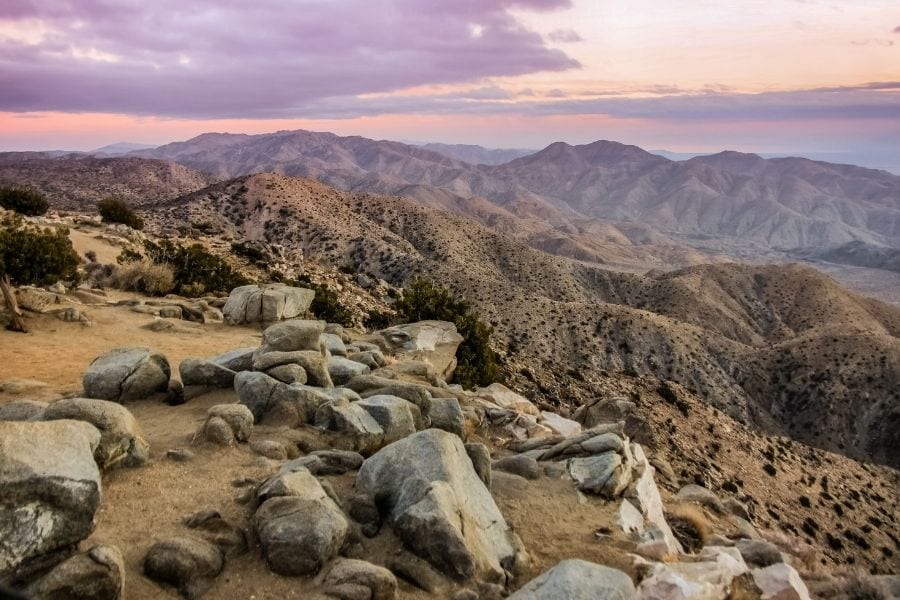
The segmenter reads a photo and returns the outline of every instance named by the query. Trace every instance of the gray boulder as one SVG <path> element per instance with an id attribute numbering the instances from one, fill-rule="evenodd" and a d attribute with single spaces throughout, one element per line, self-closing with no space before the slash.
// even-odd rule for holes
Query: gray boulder
<path id="1" fill-rule="evenodd" d="M 704 487 L 694 484 L 691 484 L 683 486 L 676 495 L 676 500 L 683 502 L 693 502 L 705 506 L 710 509 L 719 514 L 724 514 L 725 510 L 721 500 L 711 491 Z"/>
<path id="2" fill-rule="evenodd" d="M 288 352 L 310 350 L 324 354 L 324 348 L 322 337 L 326 323 L 324 321 L 295 319 L 281 323 L 277 323 L 266 328 L 263 333 L 262 344 L 260 348 L 261 353 L 277 351 L 282 352 Z"/>
<path id="3" fill-rule="evenodd" d="M 292 287 L 277 283 L 271 284 L 241 286 L 232 290 L 222 310 L 225 319 L 231 324 L 270 322 L 295 318 L 307 312 L 315 296 L 315 291 L 303 288 Z"/>
<path id="4" fill-rule="evenodd" d="M 609 452 L 599 455 L 568 459 L 567 470 L 581 491 L 600 495 L 610 498 L 617 497 L 623 493 L 631 481 L 631 465 L 629 460 L 623 460 L 621 455 L 615 452 Z"/>
<path id="5" fill-rule="evenodd" d="M 95 546 L 85 553 L 76 555 L 64 561 L 26 588 L 25 593 L 30 598 L 44 598 L 56 600 L 79 600 L 89 598 L 93 600 L 116 600 L 122 597 L 124 590 L 125 567 L 121 552 L 114 546 Z"/>
<path id="6" fill-rule="evenodd" d="M 297 364 L 283 364 L 266 370 L 266 374 L 282 382 L 290 385 L 296 383 L 301 384 L 306 384 L 308 379 L 305 369 Z"/>
<path id="7" fill-rule="evenodd" d="M 443 430 L 458 435 L 461 439 L 465 440 L 467 436 L 465 417 L 462 411 L 459 401 L 455 398 L 432 398 L 430 402 L 430 410 L 429 414 L 431 427 Z"/>
<path id="8" fill-rule="evenodd" d="M 423 321 L 384 329 L 371 335 L 367 340 L 376 344 L 383 350 L 405 360 L 420 360 L 430 363 L 434 368 L 436 373 L 445 380 L 449 380 L 456 366 L 456 351 L 463 339 L 453 323 L 442 321 Z"/>
<path id="9" fill-rule="evenodd" d="M 270 405 L 271 398 L 278 386 L 283 385 L 277 380 L 263 373 L 252 371 L 244 371 L 236 374 L 234 382 L 234 386 L 240 402 L 250 410 L 256 422 L 260 421 L 266 414 Z"/>
<path id="10" fill-rule="evenodd" d="M 278 476 L 265 485 L 270 489 L 263 495 L 265 499 L 253 518 L 268 566 L 275 572 L 282 575 L 296 576 L 316 573 L 329 560 L 337 555 L 349 532 L 349 523 L 343 513 L 318 482 L 307 470 Z"/>
<path id="11" fill-rule="evenodd" d="M 315 425 L 326 430 L 340 433 L 344 435 L 349 446 L 364 455 L 368 455 L 374 452 L 382 446 L 385 432 L 379 424 L 367 410 L 355 403 L 347 405 L 339 405 L 332 403 L 325 403 L 320 406 L 315 416 Z"/>
<path id="12" fill-rule="evenodd" d="M 416 419 L 413 411 L 418 412 L 418 407 L 404 399 L 393 396 L 381 395 L 375 395 L 352 404 L 366 411 L 380 426 L 384 433 L 382 444 L 389 444 L 416 432 Z"/>
<path id="13" fill-rule="evenodd" d="M 43 566 L 42 559 L 52 560 L 57 555 L 69 550 L 92 532 L 94 515 L 100 503 L 101 491 L 100 473 L 93 456 L 100 443 L 101 433 L 92 425 L 82 421 L 61 420 L 49 422 L 0 422 L 0 547 L 0 580 L 15 579 Z"/>
<path id="14" fill-rule="evenodd" d="M 196 358 L 189 358 L 182 361 L 179 366 L 179 371 L 182 383 L 186 386 L 200 386 L 216 388 L 231 388 L 234 384 L 235 372 L 215 362 Z"/>
<path id="15" fill-rule="evenodd" d="M 356 376 L 368 374 L 371 369 L 363 363 L 351 360 L 342 356 L 331 356 L 327 361 L 327 367 L 329 375 L 334 385 L 343 385 L 347 383 Z"/>
<path id="16" fill-rule="evenodd" d="M 767 541 L 760 539 L 741 539 L 736 543 L 736 547 L 747 564 L 757 567 L 765 567 L 784 562 L 782 555 L 778 547 Z"/>
<path id="17" fill-rule="evenodd" d="M 340 475 L 352 470 L 359 470 L 365 458 L 357 452 L 342 450 L 321 450 L 290 461 L 281 466 L 280 473 L 291 472 L 303 469 L 309 470 L 315 476 L 329 475 Z"/>
<path id="18" fill-rule="evenodd" d="M 246 347 L 229 351 L 213 357 L 208 360 L 234 372 L 247 371 L 252 370 L 252 358 L 256 348 L 254 347 Z"/>
<path id="19" fill-rule="evenodd" d="M 224 553 L 219 547 L 203 539 L 194 537 L 173 537 L 158 542 L 151 546 L 145 557 L 143 567 L 144 574 L 152 580 L 175 587 L 185 598 L 195 598 L 201 596 L 211 585 L 213 580 L 222 572 L 225 562 Z"/>
<path id="20" fill-rule="evenodd" d="M 582 560 L 578 559 L 563 560 L 552 568 L 529 582 L 509 597 L 509 600 L 632 600 L 637 597 L 635 588 L 630 578 L 622 571 Z"/>
<path id="21" fill-rule="evenodd" d="M 32 400 L 17 400 L 1 405 L 0 406 L 0 421 L 26 421 L 41 420 L 41 417 L 48 404 L 47 402 L 36 401 Z"/>
<path id="22" fill-rule="evenodd" d="M 387 569 L 362 560 L 339 558 L 333 562 L 322 582 L 328 595 L 340 598 L 365 598 L 369 600 L 391 600 L 395 597 L 398 585 L 397 580 L 393 573 Z"/>
<path id="23" fill-rule="evenodd" d="M 379 351 L 372 351 L 370 350 L 351 353 L 346 357 L 352 360 L 364 364 L 373 370 L 383 367 L 386 363 L 383 354 Z"/>
<path id="24" fill-rule="evenodd" d="M 83 377 L 83 386 L 87 397 L 120 402 L 146 398 L 158 392 L 166 393 L 171 373 L 169 363 L 162 354 L 146 348 L 128 347 L 113 349 L 96 358 L 89 366 Z"/>
<path id="25" fill-rule="evenodd" d="M 321 340 L 324 345 L 326 350 L 333 356 L 337 356 L 346 357 L 348 353 L 345 345 L 340 334 L 332 333 L 322 333 Z"/>
<path id="26" fill-rule="evenodd" d="M 43 414 L 43 420 L 48 421 L 67 419 L 87 422 L 96 427 L 101 433 L 100 442 L 94 454 L 95 459 L 101 469 L 108 469 L 115 466 L 135 467 L 145 464 L 149 458 L 149 445 L 144 438 L 138 422 L 124 406 L 110 401 L 80 398 L 72 398 L 57 401 L 49 405 Z"/>
<path id="27" fill-rule="evenodd" d="M 475 577 L 491 583 L 505 583 L 507 571 L 514 573 L 524 556 L 519 538 L 510 530 L 487 488 L 479 478 L 459 437 L 441 430 L 429 429 L 409 436 L 386 447 L 365 461 L 357 476 L 357 489 L 370 495 L 386 514 L 389 524 L 406 546 L 449 576 L 461 580 Z"/>
<path id="28" fill-rule="evenodd" d="M 490 452 L 486 445 L 481 443 L 465 443 L 464 447 L 467 454 L 472 463 L 474 469 L 480 480 L 490 489 L 492 482 L 492 466 Z"/>
<path id="29" fill-rule="evenodd" d="M 543 473 L 543 469 L 534 458 L 521 454 L 503 458 L 493 462 L 492 469 L 515 474 L 527 479 L 534 480 L 540 478 Z"/>
<path id="30" fill-rule="evenodd" d="M 325 357 L 317 351 L 313 350 L 281 351 L 264 351 L 260 349 L 254 355 L 253 368 L 258 371 L 265 371 L 278 366 L 290 364 L 295 364 L 303 367 L 306 372 L 308 384 L 322 387 L 334 387 L 329 374 Z"/>
<path id="31" fill-rule="evenodd" d="M 249 408 L 242 404 L 221 404 L 210 407 L 207 412 L 207 417 L 198 435 L 207 441 L 221 445 L 230 445 L 236 442 L 245 442 L 249 440 L 253 428 L 254 418 Z"/>

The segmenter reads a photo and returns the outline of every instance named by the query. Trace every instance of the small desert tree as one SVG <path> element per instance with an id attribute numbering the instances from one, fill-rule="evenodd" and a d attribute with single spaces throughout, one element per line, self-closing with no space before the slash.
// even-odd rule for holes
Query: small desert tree
<path id="1" fill-rule="evenodd" d="M 45 214 L 49 208 L 49 204 L 46 198 L 38 191 L 26 186 L 5 186 L 0 188 L 0 207 L 10 210 L 26 216 L 37 216 Z"/>
<path id="2" fill-rule="evenodd" d="M 15 331 L 25 331 L 25 325 L 12 289 L 12 284 L 25 285 L 31 284 L 46 285 L 60 280 L 71 279 L 76 276 L 79 259 L 68 237 L 68 230 L 63 227 L 55 230 L 48 228 L 43 229 L 25 225 L 20 218 L 5 219 L 0 225 L 0 289 L 11 314 L 11 322 L 8 328 Z"/>
<path id="3" fill-rule="evenodd" d="M 103 222 L 124 224 L 136 230 L 142 230 L 144 225 L 142 219 L 136 215 L 130 206 L 122 200 L 114 198 L 106 198 L 98 203 L 97 207 Z"/>
<path id="4" fill-rule="evenodd" d="M 415 278 L 406 285 L 402 298 L 397 301 L 395 308 L 400 316 L 409 321 L 438 320 L 453 322 L 464 339 L 456 352 L 457 364 L 452 381 L 468 388 L 473 388 L 479 385 L 487 385 L 498 380 L 500 375 L 496 354 L 490 346 L 491 327 L 481 321 L 467 301 L 455 299 L 449 291 L 436 285 L 424 278 Z"/>

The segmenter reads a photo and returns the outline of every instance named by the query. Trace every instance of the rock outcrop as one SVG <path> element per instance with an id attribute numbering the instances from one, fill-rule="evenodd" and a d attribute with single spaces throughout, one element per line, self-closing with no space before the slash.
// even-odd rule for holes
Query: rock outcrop
<path id="1" fill-rule="evenodd" d="M 225 318 L 228 322 L 235 325 L 249 323 L 267 323 L 299 317 L 308 311 L 316 293 L 310 289 L 292 287 L 282 284 L 273 284 L 241 286 L 232 290 L 222 310 Z"/>
<path id="2" fill-rule="evenodd" d="M 113 349 L 96 358 L 89 366 L 83 377 L 83 384 L 86 397 L 121 402 L 145 398 L 167 390 L 171 371 L 168 361 L 162 354 L 146 348 L 128 347 Z"/>

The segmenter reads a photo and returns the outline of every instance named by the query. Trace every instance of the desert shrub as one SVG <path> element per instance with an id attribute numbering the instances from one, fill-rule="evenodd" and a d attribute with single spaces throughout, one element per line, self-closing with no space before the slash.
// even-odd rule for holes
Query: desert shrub
<path id="1" fill-rule="evenodd" d="M 108 285 L 122 290 L 138 292 L 155 296 L 162 296 L 172 291 L 175 287 L 174 278 L 174 271 L 170 264 L 155 264 L 148 261 L 136 261 L 124 264 L 115 269 L 109 278 Z"/>
<path id="2" fill-rule="evenodd" d="M 38 191 L 26 186 L 5 186 L 0 188 L 0 207 L 27 216 L 37 216 L 45 214 L 49 208 L 49 203 L 45 197 Z"/>
<path id="3" fill-rule="evenodd" d="M 116 259 L 118 264 L 126 264 L 131 262 L 143 260 L 143 255 L 139 252 L 125 247 Z"/>
<path id="4" fill-rule="evenodd" d="M 232 252 L 237 256 L 242 257 L 252 262 L 264 262 L 270 259 L 269 258 L 268 254 L 263 247 L 248 241 L 241 242 L 233 242 L 231 248 Z"/>
<path id="5" fill-rule="evenodd" d="M 366 328 L 370 330 L 380 330 L 395 325 L 396 317 L 393 313 L 385 311 L 371 310 L 364 319 L 363 323 Z"/>
<path id="6" fill-rule="evenodd" d="M 310 311 L 316 317 L 331 323 L 336 323 L 348 327 L 354 325 L 354 316 L 352 312 L 340 302 L 338 296 L 335 292 L 323 285 L 314 285 L 315 296 L 310 306 Z"/>
<path id="7" fill-rule="evenodd" d="M 95 251 L 91 250 L 90 250 L 86 252 L 85 253 L 85 257 L 88 261 L 90 263 L 96 263 L 98 259 L 97 260 L 97 255 Z"/>
<path id="8" fill-rule="evenodd" d="M 677 504 L 669 507 L 665 517 L 674 535 L 688 553 L 695 553 L 702 549 L 709 535 L 710 527 L 708 520 L 700 508 L 691 504 Z"/>
<path id="9" fill-rule="evenodd" d="M 891 597 L 880 582 L 863 573 L 852 573 L 845 578 L 840 584 L 841 598 L 848 600 L 887 600 Z"/>
<path id="10" fill-rule="evenodd" d="M 170 265 L 174 274 L 174 292 L 181 295 L 192 296 L 215 292 L 228 292 L 236 287 L 248 284 L 249 280 L 233 268 L 222 258 L 210 252 L 200 244 L 185 246 L 164 240 L 157 244 L 148 240 L 144 242 L 146 256 L 152 263 Z"/>
<path id="11" fill-rule="evenodd" d="M 20 218 L 5 219 L 0 225 L 0 273 L 8 277 L 13 283 L 21 285 L 48 285 L 61 280 L 77 280 L 77 268 L 80 260 L 68 237 L 68 230 L 64 228 L 41 228 L 25 225 Z"/>
<path id="12" fill-rule="evenodd" d="M 657 388 L 657 392 L 664 401 L 676 407 L 683 416 L 688 416 L 690 405 L 685 401 L 681 399 L 667 381 L 663 381 Z"/>
<path id="13" fill-rule="evenodd" d="M 500 370 L 497 363 L 497 356 L 490 345 L 490 337 L 493 331 L 491 327 L 481 321 L 466 300 L 456 300 L 447 289 L 442 288 L 423 278 L 413 278 L 405 289 L 402 297 L 396 302 L 395 307 L 400 317 L 408 321 L 439 320 L 453 322 L 460 334 L 464 339 L 456 352 L 457 366 L 451 381 L 469 389 L 482 385 L 487 385 L 500 379 Z"/>
<path id="14" fill-rule="evenodd" d="M 107 198 L 99 202 L 97 206 L 98 210 L 103 222 L 124 224 L 136 230 L 142 230 L 144 225 L 142 219 L 136 215 L 129 205 L 120 199 L 112 198 Z"/>

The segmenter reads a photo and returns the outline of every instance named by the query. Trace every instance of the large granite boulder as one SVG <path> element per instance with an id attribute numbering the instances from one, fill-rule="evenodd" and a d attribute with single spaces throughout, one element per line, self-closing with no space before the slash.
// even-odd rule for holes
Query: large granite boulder
<path id="1" fill-rule="evenodd" d="M 100 503 L 102 480 L 93 454 L 101 442 L 101 433 L 92 425 L 82 421 L 60 420 L 49 422 L 0 422 L 0 545 L 0 580 L 18 578 L 62 557 L 92 532 L 94 515 Z"/>
<path id="2" fill-rule="evenodd" d="M 464 338 L 458 333 L 455 324 L 444 321 L 421 321 L 388 328 L 373 334 L 367 339 L 402 360 L 419 360 L 427 362 L 433 366 L 436 373 L 448 381 L 456 367 L 456 350 Z"/>
<path id="3" fill-rule="evenodd" d="M 292 319 L 302 315 L 307 312 L 315 296 L 315 291 L 303 288 L 293 287 L 278 283 L 268 284 L 240 286 L 232 290 L 222 310 L 228 323 L 237 325 L 247 323 L 272 322 L 287 319 Z"/>
<path id="4" fill-rule="evenodd" d="M 635 588 L 630 578 L 623 571 L 578 559 L 563 560 L 552 568 L 529 582 L 509 597 L 509 600 L 591 600 L 595 599 L 612 600 L 632 600 L 636 598 Z"/>
<path id="5" fill-rule="evenodd" d="M 293 471 L 279 473 L 261 487 L 259 493 L 262 503 L 255 516 L 254 521 L 267 563 L 274 572 L 283 575 L 295 576 L 313 574 L 319 571 L 326 562 L 335 557 L 346 539 L 349 531 L 349 523 L 341 510 L 326 492 L 316 478 L 306 468 Z"/>
<path id="6" fill-rule="evenodd" d="M 376 421 L 383 431 L 383 444 L 390 444 L 417 431 L 415 413 L 419 412 L 418 407 L 406 400 L 398 397 L 385 395 L 375 395 L 356 402 L 351 405 L 363 409 Z M 421 417 L 417 420 L 421 422 Z"/>
<path id="7" fill-rule="evenodd" d="M 145 398 L 159 392 L 167 392 L 171 371 L 168 361 L 161 353 L 146 348 L 134 347 L 124 347 L 111 350 L 96 358 L 89 366 L 83 377 L 83 384 L 86 397 L 121 402 Z"/>
<path id="8" fill-rule="evenodd" d="M 96 427 L 101 432 L 101 439 L 94 456 L 100 468 L 107 469 L 117 466 L 135 467 L 145 464 L 149 458 L 149 445 L 145 439 L 136 418 L 123 406 L 110 401 L 81 398 L 71 398 L 57 401 L 49 405 L 43 413 L 43 420 L 48 421 L 67 419 L 84 421 Z"/>
<path id="9" fill-rule="evenodd" d="M 408 548 L 446 574 L 458 580 L 475 578 L 492 583 L 505 583 L 507 571 L 514 573 L 525 556 L 519 538 L 510 530 L 487 488 L 479 478 L 460 438 L 456 435 L 437 429 L 429 429 L 414 434 L 387 446 L 365 461 L 357 476 L 357 489 L 370 495 L 386 515 L 388 523 Z"/>

